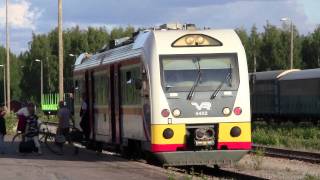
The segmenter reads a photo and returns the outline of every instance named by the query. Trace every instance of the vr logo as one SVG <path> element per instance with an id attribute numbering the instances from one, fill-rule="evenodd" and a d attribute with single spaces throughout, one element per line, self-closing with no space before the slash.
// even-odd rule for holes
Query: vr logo
<path id="1" fill-rule="evenodd" d="M 203 110 L 201 109 L 211 110 L 211 103 L 209 102 L 201 102 L 200 106 L 197 102 L 192 102 L 191 105 L 195 106 L 195 108 L 199 111 Z"/>

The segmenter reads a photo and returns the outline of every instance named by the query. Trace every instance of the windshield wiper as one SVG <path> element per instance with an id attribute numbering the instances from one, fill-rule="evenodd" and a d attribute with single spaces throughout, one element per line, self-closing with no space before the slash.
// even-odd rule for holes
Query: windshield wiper
<path id="1" fill-rule="evenodd" d="M 195 89 L 198 85 L 200 81 L 201 77 L 201 71 L 200 62 L 198 61 L 200 61 L 197 57 L 196 59 L 198 66 L 198 73 L 197 78 L 189 92 L 187 98 L 187 100 L 191 100 L 192 96 L 193 97 Z"/>
<path id="2" fill-rule="evenodd" d="M 222 87 L 225 82 L 229 81 L 229 86 L 232 86 L 232 81 L 231 83 L 232 77 L 232 68 L 230 63 L 229 71 L 225 78 L 224 79 L 219 85 L 217 89 L 215 89 L 215 90 L 211 96 L 210 98 L 211 100 L 216 98 L 216 97 L 221 90 Z"/>

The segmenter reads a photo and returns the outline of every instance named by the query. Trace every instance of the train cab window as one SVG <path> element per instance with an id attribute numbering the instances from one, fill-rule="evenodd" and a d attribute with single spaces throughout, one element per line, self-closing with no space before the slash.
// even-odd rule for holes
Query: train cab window
<path id="1" fill-rule="evenodd" d="M 194 84 L 199 79 L 196 89 L 198 91 L 204 91 L 213 90 L 219 87 L 222 82 L 222 90 L 237 90 L 239 83 L 239 78 L 237 58 L 236 54 L 220 54 L 218 55 L 205 55 L 183 56 L 165 56 L 161 57 L 162 79 L 162 85 L 166 91 L 189 91 Z"/>

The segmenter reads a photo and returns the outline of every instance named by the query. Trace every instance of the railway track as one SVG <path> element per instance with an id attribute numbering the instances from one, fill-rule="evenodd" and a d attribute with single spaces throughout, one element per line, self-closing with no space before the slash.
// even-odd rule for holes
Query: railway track
<path id="1" fill-rule="evenodd" d="M 261 149 L 264 151 L 264 155 L 272 157 L 276 157 L 290 159 L 298 160 L 313 163 L 320 163 L 320 153 L 316 153 L 303 151 L 289 150 L 290 149 L 277 148 L 259 145 L 253 145 L 253 149 L 256 150 Z"/>
<path id="2" fill-rule="evenodd" d="M 236 171 L 229 170 L 221 168 L 206 166 L 195 166 L 189 167 L 191 166 L 187 166 L 185 167 L 170 167 L 169 169 L 173 171 L 176 171 L 182 173 L 186 173 L 190 176 L 203 177 L 209 176 L 210 177 L 215 177 L 225 179 L 247 180 L 265 180 L 265 178 L 260 177 L 251 175 Z"/>

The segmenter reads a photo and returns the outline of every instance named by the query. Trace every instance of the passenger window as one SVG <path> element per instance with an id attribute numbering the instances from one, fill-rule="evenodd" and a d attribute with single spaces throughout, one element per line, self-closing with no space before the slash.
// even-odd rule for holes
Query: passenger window
<path id="1" fill-rule="evenodd" d="M 75 90 L 78 90 L 79 88 L 79 84 L 77 79 L 75 82 Z"/>
<path id="2" fill-rule="evenodd" d="M 127 84 L 131 84 L 132 82 L 132 76 L 131 71 L 127 71 L 126 74 L 126 82 Z"/>

